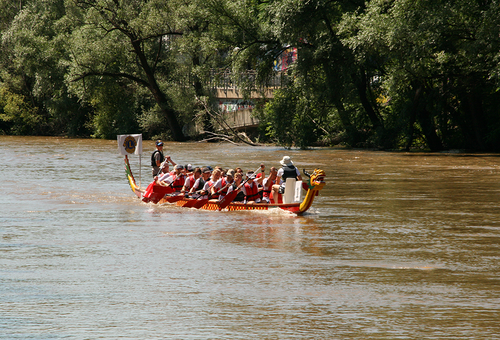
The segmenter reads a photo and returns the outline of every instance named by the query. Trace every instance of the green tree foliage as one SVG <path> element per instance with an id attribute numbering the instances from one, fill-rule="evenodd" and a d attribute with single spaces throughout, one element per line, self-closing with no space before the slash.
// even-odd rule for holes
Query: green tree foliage
<path id="1" fill-rule="evenodd" d="M 2 121 L 4 127 L 2 128 L 3 132 L 7 132 L 5 130 L 13 134 L 20 135 L 31 134 L 39 123 L 39 117 L 35 114 L 34 109 L 26 100 L 26 99 L 23 95 L 11 92 L 7 87 L 0 87 L 0 107 L 2 108 L 0 112 L 0 121 Z"/>
<path id="2" fill-rule="evenodd" d="M 405 141 L 407 150 L 419 135 L 423 137 L 428 147 L 432 150 L 451 148 L 495 149 L 498 145 L 498 126 L 499 122 L 498 107 L 499 98 L 498 85 L 498 55 L 500 39 L 499 31 L 500 27 L 499 4 L 495 1 L 473 1 L 469 0 L 453 1 L 387 1 L 378 0 L 369 2 L 366 11 L 346 16 L 343 22 L 345 43 L 363 59 L 368 60 L 376 55 L 376 69 L 382 94 L 387 100 L 384 110 L 391 119 L 403 123 L 396 128 Z M 399 119 L 394 119 L 394 115 L 399 115 Z"/>
<path id="3" fill-rule="evenodd" d="M 168 122 L 173 139 L 180 141 L 185 139 L 179 121 L 179 113 L 175 110 L 166 94 L 165 87 L 171 85 L 169 77 L 173 66 L 168 62 L 170 43 L 183 32 L 176 26 L 175 7 L 175 1 L 153 1 L 131 0 L 122 1 L 92 0 L 75 0 L 71 18 L 79 23 L 69 37 L 71 55 L 70 72 L 67 79 L 77 85 L 71 88 L 80 98 L 84 98 L 88 86 L 95 86 L 99 84 L 102 78 L 113 78 L 124 86 L 142 86 L 148 89 L 151 95 Z"/>
<path id="4" fill-rule="evenodd" d="M 68 24 L 64 19 L 64 8 L 62 0 L 48 0 L 44 1 L 25 2 L 23 6 L 2 32 L 2 47 L 4 52 L 2 57 L 1 86 L 6 90 L 2 93 L 16 94 L 17 98 L 23 98 L 27 112 L 17 115 L 15 119 L 3 119 L 5 133 L 44 135 L 49 134 L 85 135 L 88 133 L 84 126 L 87 119 L 87 111 L 78 102 L 76 98 L 68 94 L 64 79 L 67 72 L 65 65 L 66 57 L 64 33 L 68 28 Z"/>
<path id="5" fill-rule="evenodd" d="M 286 85 L 255 111 L 261 122 L 263 134 L 271 141 L 288 147 L 333 144 L 391 149 L 423 147 L 435 151 L 451 148 L 499 151 L 500 145 L 500 51 L 500 7 L 498 1 L 456 0 L 266 0 L 58 0 L 22 1 L 6 0 L 0 4 L 1 53 L 0 58 L 0 128 L 4 133 L 84 135 L 111 139 L 116 134 L 140 130 L 148 136 L 160 136 L 184 141 L 183 126 L 196 120 L 208 131 L 213 127 L 202 102 L 211 97 L 214 74 L 221 70 L 231 69 L 234 79 L 246 95 L 266 88 L 277 73 L 272 67 L 286 49 L 297 49 L 297 60 L 286 70 L 279 73 Z M 248 70 L 256 70 L 256 76 L 249 76 Z"/>

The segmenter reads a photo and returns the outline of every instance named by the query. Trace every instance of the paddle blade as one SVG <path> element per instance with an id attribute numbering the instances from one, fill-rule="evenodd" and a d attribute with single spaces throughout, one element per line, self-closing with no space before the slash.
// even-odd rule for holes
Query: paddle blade
<path id="1" fill-rule="evenodd" d="M 181 206 L 185 207 L 189 207 L 188 208 L 192 207 L 196 204 L 197 200 L 195 199 L 187 199 L 181 202 L 185 203 Z"/>
<path id="2" fill-rule="evenodd" d="M 149 202 L 150 200 L 150 198 L 153 192 L 153 188 L 155 183 L 153 180 L 148 186 L 145 191 L 144 191 L 142 200 L 145 202 Z"/>
<path id="3" fill-rule="evenodd" d="M 172 196 L 168 196 L 164 197 L 165 201 L 169 203 L 174 203 L 183 199 L 184 197 L 183 193 L 178 195 Z"/>
<path id="4" fill-rule="evenodd" d="M 198 199 L 194 205 L 192 206 L 197 209 L 198 209 L 202 207 L 203 206 L 208 203 L 209 199 L 207 198 L 205 199 Z"/>
<path id="5" fill-rule="evenodd" d="M 233 190 L 225 196 L 221 200 L 219 203 L 219 210 L 221 210 L 227 207 L 236 197 L 238 193 L 238 191 L 237 190 Z"/>

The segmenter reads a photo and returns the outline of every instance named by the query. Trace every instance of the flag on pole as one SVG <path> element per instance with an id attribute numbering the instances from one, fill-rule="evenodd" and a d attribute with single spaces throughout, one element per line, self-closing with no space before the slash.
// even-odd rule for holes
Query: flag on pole
<path id="1" fill-rule="evenodd" d="M 121 155 L 142 154 L 142 134 L 134 134 L 132 135 L 117 135 L 118 147 L 119 152 Z"/>

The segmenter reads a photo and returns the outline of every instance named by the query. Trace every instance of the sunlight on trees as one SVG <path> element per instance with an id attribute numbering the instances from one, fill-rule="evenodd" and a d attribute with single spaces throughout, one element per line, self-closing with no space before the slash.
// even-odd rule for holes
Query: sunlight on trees
<path id="1" fill-rule="evenodd" d="M 427 149 L 433 151 L 460 149 L 499 151 L 500 145 L 500 81 L 500 7 L 497 1 L 460 0 L 456 1 L 318 0 L 212 0 L 208 1 L 154 0 L 52 0 L 19 2 L 7 0 L 0 5 L 0 42 L 3 53 L 0 57 L 0 131 L 7 134 L 47 134 L 112 138 L 117 134 L 140 130 L 149 138 L 157 136 L 182 141 L 186 124 L 196 124 L 206 131 L 214 131 L 214 114 L 217 109 L 210 83 L 216 70 L 231 70 L 233 76 L 255 70 L 253 78 L 234 76 L 233 80 L 245 95 L 266 89 L 277 72 L 286 80 L 285 86 L 275 91 L 273 99 L 255 103 L 254 115 L 260 119 L 259 140 L 290 147 L 305 148 L 316 145 L 339 145 L 388 149 Z M 280 72 L 273 67 L 286 50 L 295 51 L 296 59 Z M 205 100 L 215 104 L 208 113 Z"/>

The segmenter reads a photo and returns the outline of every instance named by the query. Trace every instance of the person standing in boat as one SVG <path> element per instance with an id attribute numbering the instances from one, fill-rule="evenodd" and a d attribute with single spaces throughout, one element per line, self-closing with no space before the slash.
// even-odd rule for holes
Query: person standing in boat
<path id="1" fill-rule="evenodd" d="M 276 184 L 272 186 L 274 202 L 277 202 L 278 193 L 283 194 L 285 189 L 286 179 L 289 178 L 294 178 L 301 181 L 302 178 L 298 169 L 294 165 L 290 157 L 288 156 L 284 156 L 280 163 L 283 166 L 277 171 Z"/>
<path id="2" fill-rule="evenodd" d="M 157 140 L 155 144 L 156 146 L 156 150 L 152 153 L 151 158 L 152 174 L 154 178 L 160 171 L 160 167 L 162 163 L 166 160 L 168 161 L 166 162 L 171 162 L 173 166 L 177 165 L 171 161 L 170 156 L 164 156 L 163 151 L 163 143 L 161 140 Z"/>

